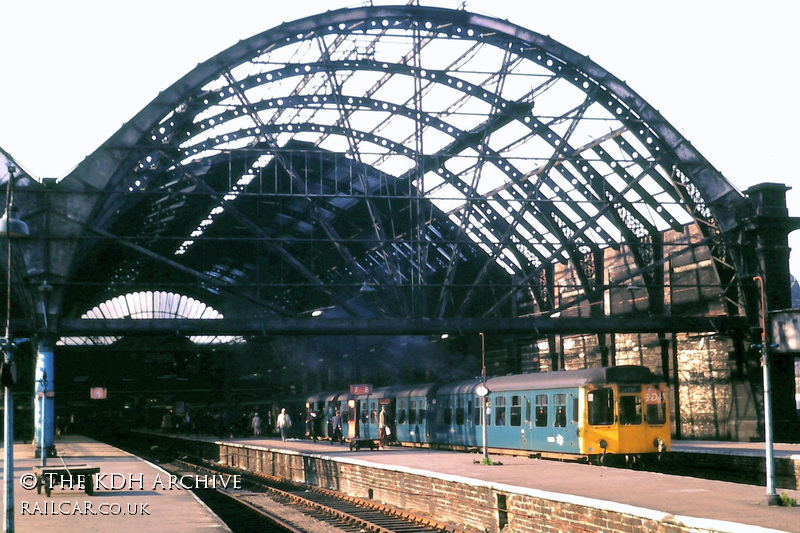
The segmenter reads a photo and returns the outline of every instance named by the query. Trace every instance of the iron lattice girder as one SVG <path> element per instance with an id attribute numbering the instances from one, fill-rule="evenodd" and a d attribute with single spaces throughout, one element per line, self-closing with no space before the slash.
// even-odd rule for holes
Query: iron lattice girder
<path id="1" fill-rule="evenodd" d="M 708 212 L 692 213 L 696 220 L 708 220 L 724 231 L 741 223 L 736 214 L 745 200 L 661 115 L 618 79 L 582 55 L 546 37 L 504 21 L 460 11 L 414 6 L 353 8 L 330 12 L 282 25 L 234 45 L 198 67 L 162 93 L 63 181 L 86 185 L 86 190 L 115 195 L 120 202 L 87 201 L 79 209 L 70 211 L 79 225 L 107 228 L 131 206 L 119 193 L 141 176 L 135 171 L 148 154 L 170 154 L 173 158 L 179 136 L 162 135 L 158 129 L 172 127 L 164 117 L 171 116 L 177 133 L 195 129 L 187 122 L 201 110 L 208 110 L 207 96 L 214 105 L 222 103 L 218 92 L 205 92 L 202 88 L 243 64 L 278 48 L 327 35 L 347 36 L 357 33 L 375 37 L 385 29 L 472 42 L 473 47 L 487 44 L 528 59 L 549 71 L 548 83 L 564 80 L 611 114 L 624 131 L 612 141 L 628 161 L 637 159 L 629 142 L 634 137 L 651 151 L 646 160 L 639 158 L 638 165 L 680 168 L 698 188 Z M 568 180 L 574 172 L 579 193 L 603 203 L 613 224 L 622 230 L 624 241 L 630 237 L 624 227 L 638 236 L 652 232 L 645 216 L 631 208 L 622 191 L 607 187 L 605 177 L 588 180 L 582 165 L 585 150 L 591 150 L 596 160 L 608 165 L 614 161 L 599 143 L 608 139 L 597 139 L 598 143 L 573 150 L 570 156 L 571 169 L 559 169 Z M 527 113 L 542 131 L 536 134 L 546 142 L 563 141 L 557 121 L 567 121 L 577 112 L 573 109 L 550 121 L 533 116 L 530 104 L 501 99 L 507 105 L 497 117 L 488 116 L 476 131 L 455 136 L 453 142 L 473 146 L 518 113 Z M 554 234 L 560 243 L 549 243 L 540 254 L 530 250 L 543 264 L 578 243 L 560 231 Z M 657 206 L 652 194 L 646 194 L 628 168 L 617 164 L 612 173 L 627 183 L 652 209 Z M 490 104 L 498 110 L 489 81 L 482 81 L 461 93 Z M 429 70 L 425 78 L 409 64 L 379 66 L 386 75 L 414 76 L 424 83 L 431 83 Z M 345 74 L 346 66 L 326 56 L 322 62 L 311 61 L 308 67 L 330 76 L 332 71 Z M 668 178 L 660 171 L 647 172 L 668 198 L 677 198 Z M 553 199 L 569 206 L 589 224 L 595 219 L 561 191 Z M 458 73 L 437 72 L 437 82 L 450 87 L 460 81 Z M 83 259 L 84 245 L 64 256 L 64 264 L 74 265 Z M 162 165 L 155 171 L 154 179 L 163 179 L 169 174 Z M 379 100 L 371 97 L 361 104 L 372 110 Z M 524 265 L 512 238 L 506 244 Z M 237 84 L 257 83 L 256 79 L 245 75 Z M 537 274 L 538 268 L 522 273 L 526 280 Z M 394 143 L 391 152 L 401 154 L 402 143 Z M 667 212 L 661 218 L 671 225 L 675 223 Z M 367 69 L 368 60 L 358 61 L 358 69 Z M 490 229 L 503 234 L 503 222 Z M 422 162 L 421 155 L 410 149 L 411 156 Z M 216 154 L 203 162 L 212 163 L 220 159 Z M 374 141 L 381 141 L 386 137 L 372 133 Z M 344 133 L 354 131 L 337 123 Z M 425 128 L 442 128 L 426 122 Z M 249 114 L 256 103 L 247 104 Z M 408 180 L 417 175 L 413 172 L 405 176 Z M 301 123 L 291 123 L 300 132 Z M 248 88 L 237 87 L 239 94 Z M 606 244 L 613 244 L 605 234 Z"/>
<path id="2" fill-rule="evenodd" d="M 415 20 L 430 20 L 439 24 L 438 32 L 449 32 L 455 37 L 463 37 L 462 28 L 476 28 L 478 37 L 490 40 L 516 40 L 522 50 L 541 50 L 543 55 L 550 61 L 556 60 L 559 64 L 557 70 L 568 69 L 570 73 L 580 74 L 578 81 L 585 80 L 595 86 L 603 88 L 611 106 L 621 103 L 633 111 L 675 151 L 680 160 L 690 163 L 706 163 L 686 141 L 643 101 L 621 82 L 586 58 L 548 38 L 520 28 L 510 23 L 467 13 L 431 8 L 410 7 L 398 8 L 374 7 L 338 11 L 283 25 L 247 40 L 220 54 L 164 93 L 156 100 L 175 101 L 176 91 L 183 91 L 211 80 L 218 74 L 219 65 L 235 64 L 250 57 L 279 42 L 291 42 L 304 38 L 308 32 L 328 27 L 335 33 L 340 28 L 349 32 L 367 28 L 377 20 L 400 20 L 403 27 L 412 27 Z M 732 187 L 716 184 L 711 200 L 725 196 L 733 191 Z M 698 171 L 705 175 L 716 172 L 705 164 Z M 142 128 L 138 131 L 150 131 L 150 128 Z M 495 35 L 490 34 L 492 29 L 497 30 Z M 717 174 L 713 182 L 720 181 Z"/>
<path id="3" fill-rule="evenodd" d="M 443 162 L 467 147 L 474 147 L 481 143 L 487 132 L 496 131 L 513 120 L 529 115 L 533 105 L 500 99 L 477 86 L 464 84 L 458 89 L 465 94 L 496 105 L 503 112 L 494 114 L 478 131 L 465 132 L 430 114 L 407 106 L 368 97 L 347 97 L 347 104 L 341 104 L 338 96 L 324 94 L 283 96 L 279 98 L 262 100 L 256 104 L 224 105 L 218 103 L 229 95 L 216 96 L 217 104 L 225 110 L 196 123 L 189 129 L 180 131 L 195 134 L 217 122 L 237 118 L 240 108 L 248 108 L 247 114 L 266 109 L 321 109 L 335 102 L 337 107 L 345 107 L 350 110 L 362 109 L 380 111 L 388 110 L 393 114 L 412 119 L 419 113 L 426 127 L 431 127 L 454 137 L 455 141 L 439 153 L 426 155 L 414 154 L 412 149 L 390 139 L 367 132 L 352 130 L 349 126 L 333 125 L 316 125 L 312 122 L 291 125 L 291 131 L 311 133 L 324 129 L 329 134 L 336 133 L 349 139 L 355 136 L 390 148 L 391 153 L 398 153 L 417 158 L 425 169 L 443 168 Z M 558 117 L 547 123 L 535 117 L 527 122 L 532 135 L 536 135 L 547 141 L 555 151 L 553 158 L 557 161 L 570 160 L 582 175 L 583 180 L 595 189 L 591 191 L 579 179 L 576 186 L 585 197 L 619 204 L 629 218 L 635 218 L 639 225 L 653 229 L 648 221 L 636 211 L 620 193 L 606 199 L 601 191 L 610 191 L 603 178 L 590 179 L 589 163 L 580 155 L 580 151 L 571 148 L 565 152 L 566 140 L 551 129 L 551 124 L 570 116 Z M 370 61 L 340 61 L 320 64 L 301 64 L 305 69 L 298 73 L 298 65 L 293 64 L 271 72 L 277 80 L 287 76 L 307 75 L 314 72 L 326 72 L 333 68 L 385 71 L 395 74 L 412 75 L 413 68 L 406 65 L 383 65 Z M 516 201 L 518 196 L 510 185 L 517 184 L 528 186 L 518 179 L 522 175 L 508 160 L 484 145 L 478 152 L 488 157 L 512 180 L 503 189 L 511 193 Z M 630 188 L 653 205 L 657 204 L 637 182 L 642 178 L 629 176 L 621 165 L 616 165 L 613 172 L 632 184 Z M 454 88 L 460 84 L 460 79 L 445 72 L 428 70 L 425 76 Z M 260 126 L 262 134 L 270 135 L 287 131 L 287 125 L 274 123 Z M 192 146 L 192 151 L 199 152 L 215 148 L 223 140 L 214 138 Z M 656 172 L 646 173 L 663 187 L 664 192 L 678 199 L 672 187 Z M 574 210 L 590 219 L 578 202 L 573 201 L 563 191 L 557 196 Z M 469 196 L 477 195 L 474 190 L 447 173 L 448 181 Z M 228 133 L 225 142 L 253 135 L 249 129 Z M 636 151 L 617 136 L 612 139 L 631 157 Z M 240 81 L 245 88 L 255 86 L 253 80 L 264 78 L 262 74 Z M 162 133 L 164 139 L 173 138 L 176 125 Z M 545 172 L 539 177 L 553 188 L 554 184 Z M 679 223 L 664 213 L 672 228 L 676 229 Z M 565 167 L 560 170 L 569 179 L 574 177 Z M 505 204 L 509 202 L 495 195 L 492 200 Z M 610 162 L 607 154 L 601 151 L 599 157 Z M 417 177 L 415 169 L 407 174 L 412 178 Z M 436 160 L 437 164 L 433 166 L 426 164 Z M 595 102 L 589 97 L 588 103 Z"/>
<path id="4" fill-rule="evenodd" d="M 303 335 L 439 335 L 446 332 L 463 334 L 490 333 L 514 333 L 540 336 L 550 334 L 570 335 L 612 333 L 663 333 L 722 332 L 732 335 L 743 335 L 750 330 L 743 317 L 640 316 L 636 317 L 620 317 L 499 318 L 387 319 L 329 319 L 319 318 L 243 319 L 239 318 L 211 320 L 195 319 L 106 319 L 68 319 L 60 321 L 61 334 L 65 336 L 130 336 L 155 334 L 237 336 Z"/>

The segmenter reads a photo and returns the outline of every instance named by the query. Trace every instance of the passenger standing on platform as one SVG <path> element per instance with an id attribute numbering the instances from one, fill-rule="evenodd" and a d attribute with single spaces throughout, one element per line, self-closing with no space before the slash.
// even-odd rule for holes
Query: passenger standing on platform
<path id="1" fill-rule="evenodd" d="M 386 414 L 386 410 L 385 405 L 382 405 L 380 410 L 378 422 L 379 432 L 379 450 L 387 446 L 387 437 Z"/>
<path id="2" fill-rule="evenodd" d="M 285 408 L 282 408 L 280 413 L 277 418 L 277 427 L 279 428 L 282 440 L 286 441 L 287 432 L 292 424 L 291 419 Z"/>
<path id="3" fill-rule="evenodd" d="M 252 419 L 251 424 L 253 431 L 255 437 L 259 437 L 261 434 L 261 425 L 262 423 L 258 413 L 256 412 Z"/>
<path id="4" fill-rule="evenodd" d="M 340 411 L 336 410 L 334 415 L 331 419 L 331 426 L 332 430 L 330 443 L 333 445 L 334 441 L 342 442 L 342 437 L 341 416 Z"/>
<path id="5" fill-rule="evenodd" d="M 309 412 L 308 424 L 309 426 L 310 435 L 314 442 L 318 441 L 317 440 L 317 427 L 318 415 L 316 410 L 312 408 Z"/>
<path id="6" fill-rule="evenodd" d="M 266 425 L 266 432 L 267 436 L 272 434 L 273 426 L 274 426 L 273 422 L 272 413 L 270 409 L 267 414 L 266 421 L 265 419 Z"/>

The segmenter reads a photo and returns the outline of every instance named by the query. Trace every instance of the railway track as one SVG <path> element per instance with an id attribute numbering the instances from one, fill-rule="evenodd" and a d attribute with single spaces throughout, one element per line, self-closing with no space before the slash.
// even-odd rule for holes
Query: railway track
<path id="1" fill-rule="evenodd" d="M 198 465 L 182 460 L 175 460 L 168 463 L 160 463 L 159 467 L 176 476 L 217 476 L 234 474 L 242 477 L 241 489 L 221 488 L 195 488 L 194 492 L 236 533 L 264 532 L 271 533 L 347 533 L 364 532 L 387 533 L 469 533 L 465 530 L 361 499 L 342 495 L 333 491 L 306 486 L 209 465 Z"/>

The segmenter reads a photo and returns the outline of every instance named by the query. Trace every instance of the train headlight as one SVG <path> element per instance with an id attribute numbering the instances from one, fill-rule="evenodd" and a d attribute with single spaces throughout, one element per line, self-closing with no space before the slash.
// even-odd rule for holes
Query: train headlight
<path id="1" fill-rule="evenodd" d="M 603 439 L 601 439 L 598 444 L 599 444 L 600 447 L 605 450 L 607 447 L 607 441 Z"/>
<path id="2" fill-rule="evenodd" d="M 665 441 L 660 438 L 656 437 L 653 442 L 654 446 L 658 451 L 659 453 L 664 451 L 666 449 L 666 445 Z"/>

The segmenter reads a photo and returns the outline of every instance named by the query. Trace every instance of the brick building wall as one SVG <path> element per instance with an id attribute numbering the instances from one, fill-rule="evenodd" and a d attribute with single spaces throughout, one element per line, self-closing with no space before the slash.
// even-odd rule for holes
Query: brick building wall
<path id="1" fill-rule="evenodd" d="M 761 374 L 757 355 L 742 349 L 737 361 L 734 340 L 713 330 L 703 334 L 679 334 L 664 337 L 665 348 L 657 334 L 605 334 L 603 344 L 608 348 L 610 364 L 635 364 L 647 366 L 656 373 L 664 374 L 664 359 L 666 355 L 673 425 L 678 418 L 681 426 L 672 430 L 683 438 L 698 439 L 747 440 L 763 437 L 762 393 Z M 663 234 L 664 257 L 677 250 L 685 250 L 664 263 L 659 273 L 664 279 L 663 292 L 664 314 L 695 316 L 717 316 L 726 314 L 725 300 L 709 250 L 705 247 L 688 245 L 701 239 L 694 226 L 688 226 L 681 231 L 668 231 Z M 557 307 L 574 301 L 579 304 L 562 312 L 562 316 L 590 316 L 592 305 L 601 307 L 604 316 L 623 316 L 649 313 L 649 298 L 642 276 L 630 277 L 636 269 L 629 247 L 621 246 L 619 250 L 605 249 L 602 262 L 604 269 L 602 278 L 609 287 L 598 302 L 589 303 L 570 263 L 560 263 L 554 266 L 555 280 L 553 288 Z M 552 339 L 518 338 L 516 353 L 520 359 L 517 367 L 523 372 L 530 372 L 597 367 L 602 365 L 601 339 L 598 335 L 556 336 Z M 513 368 L 504 366 L 506 357 L 487 352 L 487 366 L 496 375 L 514 372 Z M 526 308 L 534 315 L 539 311 L 534 304 Z M 637 286 L 638 290 L 628 289 L 629 284 Z"/>

